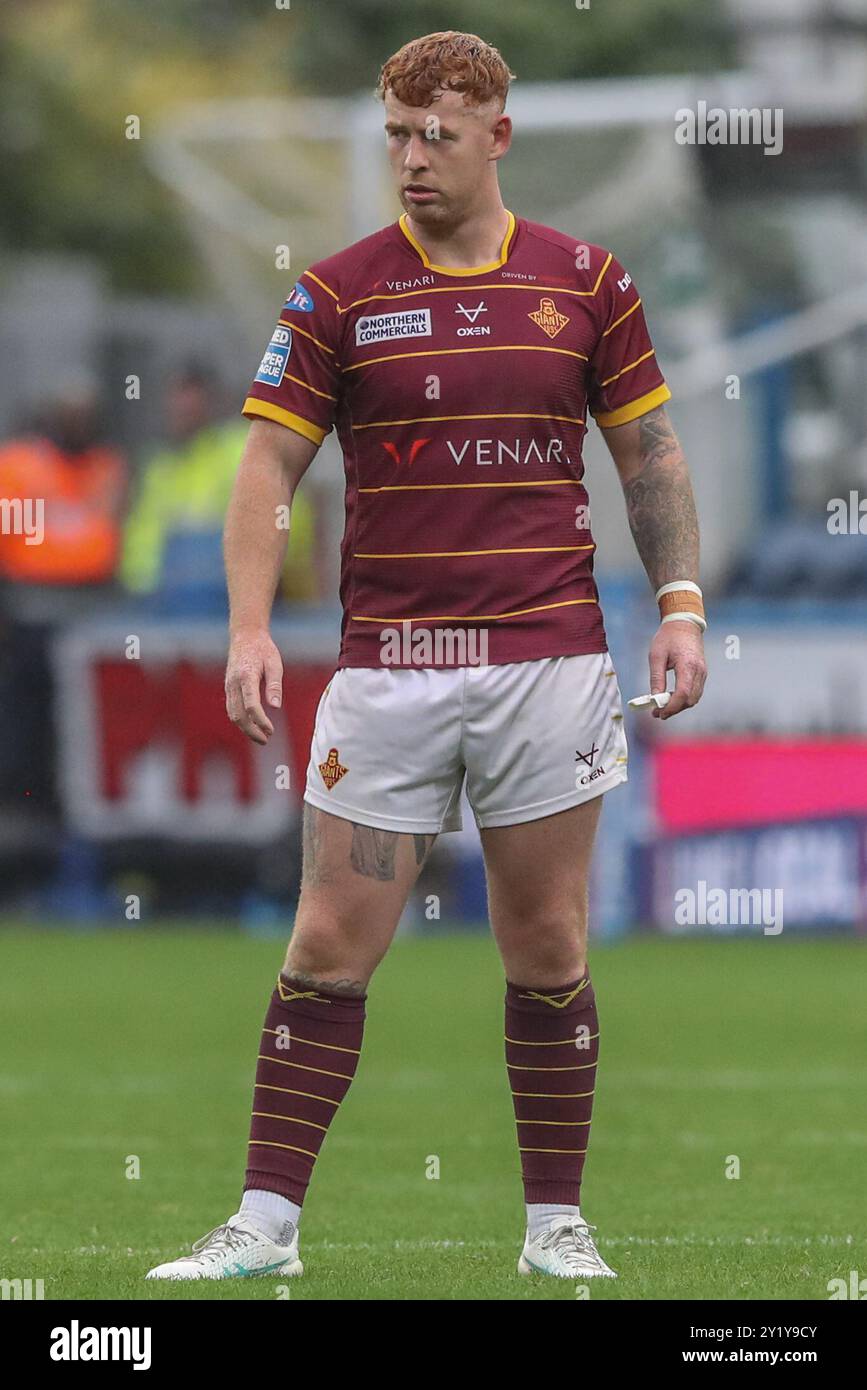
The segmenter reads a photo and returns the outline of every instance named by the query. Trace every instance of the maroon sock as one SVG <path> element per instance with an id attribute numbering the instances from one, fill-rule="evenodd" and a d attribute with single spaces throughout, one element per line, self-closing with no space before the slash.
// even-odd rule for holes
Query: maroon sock
<path id="1" fill-rule="evenodd" d="M 506 1058 L 515 1112 L 526 1202 L 579 1205 L 582 1173 L 588 1145 L 598 1051 L 598 1022 L 593 988 L 587 971 L 579 982 L 551 989 L 526 988 L 507 982 L 506 1003 Z"/>
<path id="2" fill-rule="evenodd" d="M 257 1066 L 245 1187 L 274 1191 L 301 1206 L 324 1137 L 354 1075 L 362 1043 L 366 996 L 349 996 L 323 990 L 310 990 L 281 972 L 267 1012 Z"/>

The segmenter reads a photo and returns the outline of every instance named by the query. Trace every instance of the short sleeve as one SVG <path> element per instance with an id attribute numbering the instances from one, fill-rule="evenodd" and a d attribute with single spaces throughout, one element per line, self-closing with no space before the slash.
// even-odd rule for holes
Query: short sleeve
<path id="1" fill-rule="evenodd" d="M 337 407 L 340 370 L 337 356 L 338 338 L 338 306 L 336 293 L 308 270 L 296 284 L 292 293 L 283 305 L 278 322 L 265 351 L 242 411 L 247 418 L 263 418 L 279 422 L 320 445 L 333 426 Z"/>
<path id="2" fill-rule="evenodd" d="M 588 405 L 599 426 L 605 428 L 627 423 L 670 399 L 671 394 L 658 365 L 643 311 L 642 302 L 632 278 L 612 254 L 602 269 L 596 297 L 599 315 L 599 338 L 591 358 L 588 382 Z"/>

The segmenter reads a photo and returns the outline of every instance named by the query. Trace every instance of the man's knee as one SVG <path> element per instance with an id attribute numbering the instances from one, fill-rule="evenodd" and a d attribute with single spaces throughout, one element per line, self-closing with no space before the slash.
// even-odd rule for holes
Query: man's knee
<path id="1" fill-rule="evenodd" d="M 389 931 L 377 931 L 372 923 L 363 924 L 339 909 L 327 911 L 320 906 L 316 911 L 303 911 L 303 899 L 288 947 L 284 965 L 284 973 L 302 973 L 324 982 L 342 979 L 367 982 L 387 950 L 390 938 Z"/>
<path id="2" fill-rule="evenodd" d="M 545 983 L 567 982 L 579 978 L 586 965 L 586 913 L 577 905 L 561 912 L 533 912 L 519 918 L 511 916 L 507 923 L 500 923 L 496 931 L 497 940 L 510 978 L 519 979 L 520 975 Z"/>

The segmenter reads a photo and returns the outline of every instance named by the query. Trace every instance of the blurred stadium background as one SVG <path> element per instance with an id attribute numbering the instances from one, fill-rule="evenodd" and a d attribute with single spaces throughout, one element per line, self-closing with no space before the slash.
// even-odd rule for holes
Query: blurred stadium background
<path id="1" fill-rule="evenodd" d="M 857 512 L 867 484 L 867 0 L 626 0 L 580 8 L 567 0 L 292 0 L 291 6 L 246 0 L 7 0 L 0 15 L 0 356 L 0 910 L 8 942 L 26 932 L 36 962 L 43 928 L 149 930 L 199 925 L 283 940 L 299 889 L 300 805 L 313 713 L 338 649 L 337 564 L 342 521 L 342 464 L 330 438 L 304 483 L 274 628 L 286 662 L 285 720 L 277 753 L 248 745 L 224 720 L 225 599 L 220 554 L 221 517 L 246 428 L 237 413 L 282 301 L 305 266 L 396 217 L 372 91 L 380 63 L 411 36 L 447 27 L 473 30 L 499 46 L 518 77 L 509 104 L 517 138 L 501 172 L 507 207 L 614 250 L 639 284 L 694 478 L 702 525 L 709 681 L 700 707 L 668 724 L 630 717 L 631 781 L 606 804 L 592 887 L 592 932 L 598 942 L 707 937 L 714 968 L 724 969 L 723 937 L 763 937 L 761 926 L 679 925 L 673 896 L 679 887 L 782 890 L 786 933 L 812 934 L 808 967 L 867 930 L 867 517 Z M 615 471 L 595 430 L 586 451 L 600 591 L 624 698 L 643 692 L 656 607 L 630 540 Z M 485 929 L 484 885 L 476 832 L 442 837 L 400 929 L 405 937 Z M 706 105 L 784 109 L 784 149 L 678 144 L 674 137 L 676 111 Z M 46 496 L 44 543 L 14 535 L 12 498 Z M 828 522 L 836 498 L 849 518 L 841 534 Z M 835 955 L 841 979 L 856 961 Z"/>
<path id="2" fill-rule="evenodd" d="M 860 0 L 729 0 L 725 5 L 627 0 L 584 13 L 556 0 L 539 5 L 338 3 L 250 4 L 205 0 L 143 8 L 131 0 L 39 2 L 4 7 L 0 130 L 6 175 L 0 219 L 0 496 L 15 498 L 38 477 L 51 487 L 76 452 L 87 484 L 50 502 L 43 545 L 1 534 L 0 735 L 2 898 L 6 910 L 35 917 L 116 922 L 135 893 L 143 914 L 227 914 L 252 930 L 283 929 L 298 884 L 297 825 L 311 714 L 337 647 L 336 573 L 342 502 L 342 462 L 331 438 L 305 483 L 276 624 L 288 665 L 283 782 L 276 788 L 271 748 L 262 756 L 225 725 L 219 694 L 225 631 L 218 530 L 245 426 L 236 413 L 281 299 L 303 267 L 394 217 L 372 86 L 382 58 L 415 31 L 473 25 L 502 47 L 518 76 L 509 105 L 518 134 L 502 172 L 507 206 L 615 250 L 638 281 L 674 397 L 673 411 L 694 473 L 703 529 L 703 577 L 714 617 L 707 642 L 712 674 L 702 706 L 663 730 L 632 719 L 632 785 L 607 807 L 595 885 L 594 930 L 611 936 L 643 925 L 674 932 L 671 885 L 702 877 L 718 886 L 782 887 L 788 927 L 864 929 L 867 882 L 867 643 L 867 547 L 862 534 L 829 534 L 828 502 L 867 485 L 867 232 L 864 215 L 867 6 Z M 641 692 L 654 608 L 627 531 L 618 484 L 596 430 L 590 432 L 588 466 L 603 604 L 624 693 Z M 785 109 L 785 149 L 676 144 L 673 113 L 696 104 Z M 485 917 L 476 835 L 443 837 L 431 869 L 448 923 Z M 290 268 L 275 269 L 278 246 L 289 246 Z M 416 902 L 406 927 L 425 921 Z"/>

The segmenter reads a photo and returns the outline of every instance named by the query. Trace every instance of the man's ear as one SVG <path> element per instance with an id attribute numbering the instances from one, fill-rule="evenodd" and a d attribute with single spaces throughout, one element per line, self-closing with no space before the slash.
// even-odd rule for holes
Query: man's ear
<path id="1" fill-rule="evenodd" d="M 500 159 L 510 149 L 513 129 L 511 118 L 503 114 L 498 119 L 492 131 L 492 135 L 496 147 L 492 154 L 492 159 Z"/>

